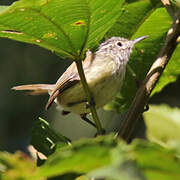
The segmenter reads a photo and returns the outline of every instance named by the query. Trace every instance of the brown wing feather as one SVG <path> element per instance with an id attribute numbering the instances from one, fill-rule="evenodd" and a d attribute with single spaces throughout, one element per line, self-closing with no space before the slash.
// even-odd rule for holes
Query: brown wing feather
<path id="1" fill-rule="evenodd" d="M 72 80 L 74 81 L 70 81 L 63 84 L 60 89 L 56 90 L 52 95 L 51 94 L 45 108 L 47 111 L 51 105 L 60 93 L 72 86 L 79 82 L 79 80 Z"/>

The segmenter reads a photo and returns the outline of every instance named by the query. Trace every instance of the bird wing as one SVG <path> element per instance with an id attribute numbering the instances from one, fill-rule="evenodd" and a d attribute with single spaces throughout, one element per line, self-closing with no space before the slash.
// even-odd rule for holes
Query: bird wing
<path id="1" fill-rule="evenodd" d="M 51 93 L 48 101 L 46 105 L 46 109 L 48 109 L 56 98 L 57 98 L 57 96 L 65 90 L 72 86 L 76 84 L 80 81 L 80 78 L 77 69 L 76 64 L 74 61 L 69 67 L 57 81 L 55 85 L 55 87 Z M 87 51 L 85 60 L 83 62 L 83 68 L 86 75 L 87 70 L 91 64 L 93 60 L 93 53 L 92 55 L 91 51 Z"/>

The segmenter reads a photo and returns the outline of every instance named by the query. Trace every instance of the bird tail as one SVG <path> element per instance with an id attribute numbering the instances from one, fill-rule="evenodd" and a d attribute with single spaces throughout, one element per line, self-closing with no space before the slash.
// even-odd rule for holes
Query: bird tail
<path id="1" fill-rule="evenodd" d="M 25 90 L 30 91 L 29 94 L 34 95 L 38 95 L 45 94 L 49 93 L 50 94 L 55 87 L 55 84 L 31 84 L 29 85 L 24 85 L 16 86 L 11 89 L 16 90 Z"/>

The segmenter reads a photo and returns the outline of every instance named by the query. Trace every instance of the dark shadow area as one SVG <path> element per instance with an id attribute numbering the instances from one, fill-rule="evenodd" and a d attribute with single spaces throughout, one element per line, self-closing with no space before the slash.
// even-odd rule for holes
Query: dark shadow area
<path id="1" fill-rule="evenodd" d="M 18 0 L 1 0 L 0 3 L 0 5 L 10 5 L 14 2 Z"/>
<path id="2" fill-rule="evenodd" d="M 55 83 L 56 81 L 66 68 L 71 62 L 70 61 L 62 60 L 55 54 L 49 51 L 34 45 L 31 45 L 10 40 L 0 38 L 0 105 L 0 150 L 7 150 L 11 152 L 17 150 L 21 150 L 26 151 L 26 147 L 29 143 L 30 136 L 32 124 L 33 120 L 34 121 L 40 116 L 48 118 L 51 111 L 48 114 L 45 110 L 45 105 L 48 99 L 48 96 L 30 96 L 25 93 L 21 92 L 16 92 L 10 89 L 14 86 L 23 84 L 44 83 Z M 1 0 L 0 5 L 8 5 L 12 4 L 16 0 Z"/>
<path id="3" fill-rule="evenodd" d="M 0 92 L 1 90 L 0 97 L 0 124 L 1 122 L 0 131 L 0 149 L 6 149 L 12 151 L 18 147 L 21 147 L 22 142 L 28 143 L 28 141 L 32 123 L 32 121 L 38 118 L 38 116 L 48 116 L 45 110 L 45 105 L 48 99 L 48 96 L 30 96 L 23 92 L 17 92 L 10 89 L 14 86 L 24 84 L 47 83 L 55 83 L 56 81 L 66 68 L 71 62 L 70 61 L 62 60 L 57 56 L 49 51 L 48 51 L 37 46 L 21 43 L 6 39 L 0 39 Z"/>

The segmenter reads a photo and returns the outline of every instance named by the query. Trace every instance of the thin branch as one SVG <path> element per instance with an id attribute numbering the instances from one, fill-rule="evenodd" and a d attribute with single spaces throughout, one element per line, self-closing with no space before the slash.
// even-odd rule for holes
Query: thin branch
<path id="1" fill-rule="evenodd" d="M 96 125 L 97 131 L 97 133 L 100 134 L 98 135 L 103 134 L 103 130 L 98 116 L 97 113 L 95 106 L 93 97 L 86 80 L 83 68 L 82 61 L 78 59 L 78 60 L 75 61 L 81 81 L 84 91 L 85 92 L 89 107 L 94 121 Z"/>
<path id="2" fill-rule="evenodd" d="M 174 21 L 172 26 L 168 32 L 165 42 L 161 50 L 160 51 L 158 56 L 156 60 L 153 64 L 147 75 L 136 94 L 136 95 L 133 101 L 125 119 L 125 121 L 118 134 L 120 136 L 124 139 L 129 142 L 133 131 L 136 124 L 144 109 L 144 108 L 148 102 L 149 97 L 151 93 L 159 79 L 168 62 L 171 57 L 172 54 L 176 48 L 177 44 L 178 44 L 177 39 L 180 34 L 180 12 L 179 10 L 177 17 Z"/>
<path id="3" fill-rule="evenodd" d="M 172 8 L 171 4 L 169 0 L 161 0 L 162 3 L 165 7 L 168 13 L 172 19 L 173 20 L 177 19 L 176 18 L 174 14 L 174 12 Z"/>

